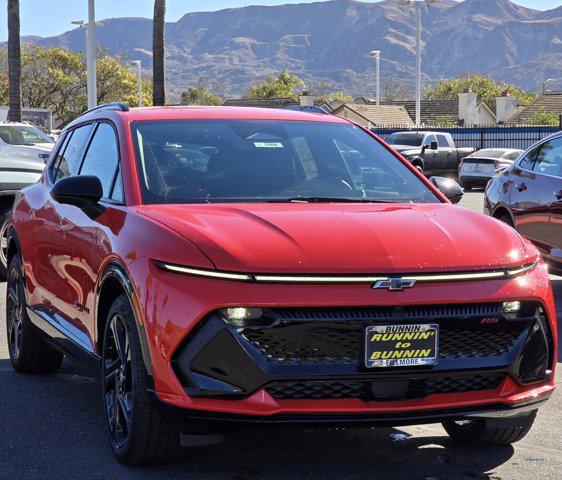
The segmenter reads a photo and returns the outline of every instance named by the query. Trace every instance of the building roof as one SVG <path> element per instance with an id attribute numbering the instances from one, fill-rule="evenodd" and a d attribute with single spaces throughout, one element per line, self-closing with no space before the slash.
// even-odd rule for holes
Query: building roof
<path id="1" fill-rule="evenodd" d="M 379 125 L 414 125 L 414 122 L 403 105 L 380 105 L 380 118 Z M 377 109 L 376 105 L 366 104 L 346 104 L 347 107 L 359 114 L 374 125 L 377 125 Z"/>
<path id="2" fill-rule="evenodd" d="M 558 115 L 562 115 L 562 92 L 547 92 L 539 95 L 530 105 L 516 109 L 510 117 L 508 118 L 506 123 L 517 124 L 523 124 L 536 113 L 542 111 L 549 113 L 554 113 Z"/>
<path id="3" fill-rule="evenodd" d="M 421 100 L 421 124 L 434 124 L 446 119 L 457 123 L 459 114 L 458 99 L 442 99 L 438 100 Z M 399 105 L 404 107 L 408 113 L 411 119 L 415 119 L 416 111 L 416 104 L 415 100 L 402 100 L 400 101 L 382 101 L 380 105 Z M 364 97 L 356 99 L 356 103 L 374 104 L 377 102 L 373 99 Z"/>

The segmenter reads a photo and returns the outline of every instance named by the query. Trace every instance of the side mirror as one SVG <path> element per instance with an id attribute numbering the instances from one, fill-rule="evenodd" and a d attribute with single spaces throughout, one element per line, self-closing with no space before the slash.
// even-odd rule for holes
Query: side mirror
<path id="1" fill-rule="evenodd" d="M 432 141 L 430 145 L 430 149 L 433 150 L 438 150 L 438 142 L 436 141 Z"/>
<path id="2" fill-rule="evenodd" d="M 89 207 L 96 205 L 103 196 L 103 188 L 100 179 L 95 176 L 73 176 L 59 179 L 52 188 L 50 194 L 58 203 L 73 205 L 83 209 Z"/>
<path id="3" fill-rule="evenodd" d="M 432 176 L 429 180 L 432 184 L 440 190 L 451 202 L 455 204 L 459 203 L 463 196 L 464 192 L 463 188 L 454 180 L 446 177 Z"/>

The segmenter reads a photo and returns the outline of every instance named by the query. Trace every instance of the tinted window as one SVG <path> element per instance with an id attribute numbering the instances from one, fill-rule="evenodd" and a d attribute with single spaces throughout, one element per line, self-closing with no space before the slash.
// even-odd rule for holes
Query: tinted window
<path id="1" fill-rule="evenodd" d="M 436 139 L 434 135 L 430 135 L 426 137 L 424 144 L 427 145 L 431 145 L 431 143 L 436 141 Z"/>
<path id="2" fill-rule="evenodd" d="M 60 160 L 58 166 L 55 176 L 55 181 L 61 178 L 77 174 L 79 169 L 83 154 L 93 126 L 92 124 L 88 124 L 73 130 L 72 135 L 64 152 L 63 156 Z"/>
<path id="3" fill-rule="evenodd" d="M 100 123 L 95 132 L 84 159 L 82 167 L 80 171 L 80 175 L 95 175 L 100 179 L 103 187 L 104 197 L 109 198 L 119 160 L 118 146 L 115 132 L 112 126 L 107 123 Z"/>
<path id="4" fill-rule="evenodd" d="M 449 147 L 449 144 L 447 139 L 446 136 L 442 135 L 437 135 L 438 146 L 440 147 L 447 148 Z"/>
<path id="5" fill-rule="evenodd" d="M 65 150 L 71 137 L 72 132 L 70 132 L 62 138 L 57 151 L 56 157 L 52 160 L 51 167 L 51 178 L 55 179 L 55 174 L 60 162 L 64 158 Z"/>
<path id="6" fill-rule="evenodd" d="M 144 203 L 268 202 L 287 202 L 300 197 L 357 201 L 402 202 L 437 202 L 438 200 L 422 181 L 379 142 L 354 125 L 318 122 L 248 120 L 189 120 L 183 121 L 148 121 L 136 122 L 131 126 Z"/>
<path id="7" fill-rule="evenodd" d="M 520 160 L 519 165 L 520 167 L 525 169 L 532 170 L 534 161 L 538 151 L 540 147 L 537 147 L 532 149 Z"/>
<path id="8" fill-rule="evenodd" d="M 562 138 L 557 138 L 543 144 L 536 158 L 533 170 L 539 173 L 562 177 Z"/>
<path id="9" fill-rule="evenodd" d="M 419 146 L 421 146 L 423 139 L 423 134 L 419 134 L 413 133 L 415 134 L 405 133 L 396 133 L 389 136 L 386 141 L 390 144 L 393 145 Z"/>
<path id="10" fill-rule="evenodd" d="M 124 197 L 122 179 L 121 169 L 119 168 L 118 174 L 116 178 L 115 184 L 113 188 L 113 193 L 112 191 L 111 199 L 121 203 L 125 202 L 124 201 Z"/>

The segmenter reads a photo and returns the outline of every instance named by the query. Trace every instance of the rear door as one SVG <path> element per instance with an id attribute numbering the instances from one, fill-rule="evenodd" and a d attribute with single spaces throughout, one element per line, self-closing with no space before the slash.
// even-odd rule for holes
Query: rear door
<path id="1" fill-rule="evenodd" d="M 439 170 L 443 173 L 452 173 L 457 174 L 458 170 L 458 158 L 456 150 L 450 143 L 446 135 L 440 134 L 436 134 L 436 138 L 438 143 L 438 162 Z"/>
<path id="2" fill-rule="evenodd" d="M 34 198 L 32 228 L 28 237 L 36 252 L 35 258 L 42 259 L 31 265 L 32 273 L 36 287 L 33 292 L 32 304 L 53 320 L 58 322 L 63 309 L 63 305 L 71 299 L 65 270 L 65 266 L 70 259 L 66 246 L 66 235 L 63 226 L 68 209 L 54 200 L 49 194 L 49 190 L 45 189 L 40 197 Z M 77 174 L 79 169 L 83 153 L 93 129 L 93 124 L 86 124 L 69 131 L 66 135 L 56 158 L 52 161 L 47 174 L 51 184 L 64 177 Z"/>
<path id="3" fill-rule="evenodd" d="M 550 147 L 546 144 L 542 144 L 529 151 L 514 167 L 509 178 L 510 202 L 516 229 L 523 235 L 535 243 L 544 254 L 550 255 L 550 214 L 555 186 L 555 177 L 546 172 L 545 154 Z"/>

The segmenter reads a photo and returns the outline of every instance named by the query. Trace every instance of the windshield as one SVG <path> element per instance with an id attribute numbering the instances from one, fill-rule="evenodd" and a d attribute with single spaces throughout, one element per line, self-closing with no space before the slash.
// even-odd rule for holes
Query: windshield
<path id="1" fill-rule="evenodd" d="M 421 147 L 424 136 L 423 134 L 398 133 L 396 133 L 389 136 L 386 141 L 390 144 L 393 145 L 419 146 Z"/>
<path id="2" fill-rule="evenodd" d="M 33 145 L 43 143 L 54 143 L 53 140 L 36 127 L 30 126 L 18 126 L 12 125 L 8 126 L 4 125 L 0 127 L 0 138 L 6 143 L 12 145 Z"/>
<path id="3" fill-rule="evenodd" d="M 272 202 L 307 201 L 440 202 L 427 186 L 379 142 L 354 125 L 319 122 L 249 120 L 184 120 L 180 121 L 148 121 L 134 122 L 131 126 L 144 203 Z"/>

